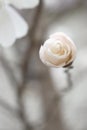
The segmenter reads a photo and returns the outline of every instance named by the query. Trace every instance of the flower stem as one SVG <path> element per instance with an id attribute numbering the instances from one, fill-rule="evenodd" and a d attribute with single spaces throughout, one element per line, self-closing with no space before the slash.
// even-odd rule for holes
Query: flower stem
<path id="1" fill-rule="evenodd" d="M 73 66 L 70 65 L 70 66 L 66 68 L 65 72 L 67 77 L 67 84 L 68 82 L 67 88 L 63 91 L 67 91 L 71 90 L 73 85 L 72 78 L 70 71 L 72 68 L 73 70 Z"/>

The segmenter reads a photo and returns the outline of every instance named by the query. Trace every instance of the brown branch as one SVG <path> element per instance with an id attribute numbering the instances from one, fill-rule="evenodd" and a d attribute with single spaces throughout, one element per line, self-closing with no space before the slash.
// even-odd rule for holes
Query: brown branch
<path id="1" fill-rule="evenodd" d="M 43 1 L 41 0 L 40 1 L 39 6 L 37 7 L 33 21 L 33 22 L 30 29 L 29 33 L 30 43 L 26 52 L 24 61 L 22 67 L 24 80 L 22 81 L 24 82 L 23 85 L 26 81 L 27 74 L 28 68 L 28 67 L 30 60 L 31 56 L 36 45 L 36 40 L 35 35 L 36 37 L 36 32 L 38 32 L 37 29 L 38 31 L 38 27 L 41 15 L 42 11 L 42 9 L 43 3 L 42 5 Z"/>
<path id="2" fill-rule="evenodd" d="M 32 54 L 35 48 L 36 44 L 36 38 L 35 40 L 36 32 L 37 32 L 40 19 L 42 12 L 42 8 L 43 4 L 42 0 L 40 0 L 40 2 L 37 8 L 36 9 L 36 10 L 33 21 L 29 34 L 30 41 L 31 43 L 29 44 L 25 54 L 25 58 L 22 65 L 22 70 L 23 80 L 21 86 L 18 87 L 18 103 L 20 108 L 19 110 L 20 116 L 22 120 L 22 121 L 25 125 L 25 130 L 27 130 L 32 129 L 30 125 L 27 121 L 24 110 L 24 105 L 22 101 L 22 95 L 25 89 L 26 89 L 27 75 L 28 77 L 29 66 Z"/>

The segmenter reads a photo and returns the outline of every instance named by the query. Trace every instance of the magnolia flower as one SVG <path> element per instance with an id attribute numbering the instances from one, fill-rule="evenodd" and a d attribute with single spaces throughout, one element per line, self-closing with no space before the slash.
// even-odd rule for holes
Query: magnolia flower
<path id="1" fill-rule="evenodd" d="M 41 61 L 48 66 L 55 67 L 63 67 L 68 65 L 73 62 L 76 56 L 76 47 L 72 40 L 66 35 L 63 33 L 56 33 L 52 35 L 51 35 L 49 39 L 45 41 L 45 42 L 43 46 L 41 46 L 39 53 Z"/>
<path id="2" fill-rule="evenodd" d="M 18 14 L 16 10 L 11 7 L 10 5 L 12 5 L 17 8 L 19 9 L 23 9 L 32 8 L 36 6 L 37 4 L 38 6 L 39 0 L 0 0 L 0 44 L 5 47 L 7 47 L 13 44 L 16 40 L 17 39 L 22 37 L 26 35 L 28 31 L 28 25 L 24 19 Z"/>

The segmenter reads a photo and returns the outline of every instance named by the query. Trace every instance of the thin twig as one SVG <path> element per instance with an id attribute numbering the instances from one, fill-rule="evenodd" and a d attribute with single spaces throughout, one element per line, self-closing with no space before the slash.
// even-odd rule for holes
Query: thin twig
<path id="1" fill-rule="evenodd" d="M 67 67 L 67 69 L 65 71 L 67 77 L 67 81 L 68 85 L 66 89 L 63 91 L 67 91 L 71 90 L 73 85 L 72 78 L 70 71 L 70 70 L 74 67 L 71 66 Z"/>

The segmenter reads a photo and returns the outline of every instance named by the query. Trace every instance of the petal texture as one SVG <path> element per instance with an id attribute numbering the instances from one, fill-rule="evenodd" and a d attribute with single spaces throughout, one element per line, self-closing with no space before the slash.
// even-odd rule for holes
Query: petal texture
<path id="1" fill-rule="evenodd" d="M 62 33 L 56 33 L 52 35 L 51 35 L 49 39 L 45 41 L 43 45 L 41 47 L 39 53 L 41 61 L 45 64 L 51 67 L 62 67 L 68 65 L 74 61 L 76 54 L 76 47 L 72 40 L 66 35 Z"/>

